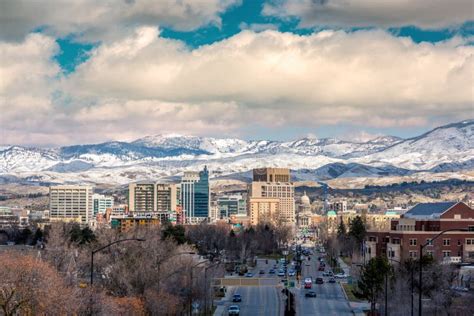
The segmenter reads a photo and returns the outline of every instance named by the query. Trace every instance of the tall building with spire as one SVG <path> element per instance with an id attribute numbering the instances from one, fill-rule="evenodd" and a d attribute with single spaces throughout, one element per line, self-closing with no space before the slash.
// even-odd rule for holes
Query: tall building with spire
<path id="1" fill-rule="evenodd" d="M 181 180 L 181 200 L 186 223 L 196 223 L 209 220 L 211 204 L 210 206 L 211 198 L 209 180 L 209 172 L 206 165 L 203 170 L 199 172 L 185 172 Z"/>

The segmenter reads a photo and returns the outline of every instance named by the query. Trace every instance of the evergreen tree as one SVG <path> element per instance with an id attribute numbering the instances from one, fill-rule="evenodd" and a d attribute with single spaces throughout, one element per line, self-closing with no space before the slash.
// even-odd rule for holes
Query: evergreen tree
<path id="1" fill-rule="evenodd" d="M 371 315 L 375 315 L 375 308 L 376 304 L 379 294 L 383 292 L 383 288 L 385 277 L 389 274 L 391 270 L 390 265 L 386 257 L 379 256 L 371 259 L 369 261 L 362 269 L 360 279 L 357 284 L 357 289 L 353 291 L 354 295 L 362 299 L 367 299 L 371 304 Z"/>
<path id="2" fill-rule="evenodd" d="M 352 220 L 350 224 L 349 235 L 354 238 L 360 248 L 362 244 L 366 235 L 366 230 L 365 225 L 361 217 L 357 216 Z"/>
<path id="3" fill-rule="evenodd" d="M 184 226 L 180 225 L 176 225 L 166 224 L 162 232 L 162 239 L 165 240 L 169 238 L 174 239 L 178 244 L 179 245 L 183 244 L 187 242 L 187 239 L 185 235 L 185 231 Z"/>
<path id="4" fill-rule="evenodd" d="M 344 240 L 347 234 L 346 228 L 344 223 L 341 217 L 341 220 L 338 226 L 337 232 L 337 236 L 339 240 Z"/>

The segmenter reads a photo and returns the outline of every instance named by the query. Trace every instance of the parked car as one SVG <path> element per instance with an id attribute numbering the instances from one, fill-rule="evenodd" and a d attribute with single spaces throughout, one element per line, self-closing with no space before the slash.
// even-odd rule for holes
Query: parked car
<path id="1" fill-rule="evenodd" d="M 297 273 L 293 270 L 289 270 L 288 275 L 291 276 L 295 276 L 296 274 Z"/>
<path id="2" fill-rule="evenodd" d="M 319 277 L 317 279 L 316 277 L 315 283 L 318 284 L 323 284 L 324 282 L 323 278 Z"/>
<path id="3" fill-rule="evenodd" d="M 275 270 L 274 269 L 270 269 L 269 272 L 269 274 L 275 274 Z"/>
<path id="4" fill-rule="evenodd" d="M 231 301 L 236 302 L 242 302 L 242 298 L 240 294 L 234 294 L 233 296 L 233 300 Z"/>
<path id="5" fill-rule="evenodd" d="M 316 292 L 313 291 L 309 291 L 305 293 L 305 297 L 312 298 L 313 298 L 317 297 Z"/>
<path id="6" fill-rule="evenodd" d="M 335 277 L 331 277 L 328 281 L 330 283 L 336 283 L 336 282 L 334 278 Z"/>
<path id="7" fill-rule="evenodd" d="M 320 271 L 324 271 L 325 270 L 325 266 L 321 265 L 320 265 L 318 269 Z"/>
<path id="8" fill-rule="evenodd" d="M 285 271 L 281 270 L 279 270 L 277 275 L 280 277 L 285 276 Z"/>
<path id="9" fill-rule="evenodd" d="M 253 277 L 253 273 L 249 272 L 245 274 L 245 277 Z"/>
<path id="10" fill-rule="evenodd" d="M 229 305 L 228 311 L 228 315 L 239 315 L 240 313 L 240 307 L 237 305 L 231 305 L 230 307 Z"/>
<path id="11" fill-rule="evenodd" d="M 260 274 L 265 274 L 265 271 L 264 270 L 260 270 L 259 273 Z"/>

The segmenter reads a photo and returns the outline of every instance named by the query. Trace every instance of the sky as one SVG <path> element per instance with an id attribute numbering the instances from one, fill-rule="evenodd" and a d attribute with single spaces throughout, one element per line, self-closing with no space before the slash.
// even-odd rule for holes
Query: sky
<path id="1" fill-rule="evenodd" d="M 203 0 L 0 0 L 0 145 L 52 146 L 120 140 L 128 141 L 148 135 L 175 133 L 200 136 L 284 140 L 306 137 L 333 137 L 350 140 L 363 141 L 382 135 L 409 137 L 418 135 L 440 125 L 474 118 L 474 8 L 471 0 Z"/>

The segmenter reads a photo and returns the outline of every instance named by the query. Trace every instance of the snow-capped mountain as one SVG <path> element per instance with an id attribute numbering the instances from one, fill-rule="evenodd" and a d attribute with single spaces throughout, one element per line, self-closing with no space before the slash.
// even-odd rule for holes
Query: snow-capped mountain
<path id="1" fill-rule="evenodd" d="M 294 170 L 295 178 L 309 180 L 322 180 L 345 177 L 368 177 L 401 176 L 421 172 L 454 172 L 474 169 L 474 119 L 439 127 L 420 136 L 404 140 L 396 137 L 384 136 L 364 142 L 354 142 L 328 138 L 304 138 L 292 141 L 255 140 L 249 141 L 233 138 L 220 138 L 174 135 L 157 135 L 144 137 L 131 142 L 114 141 L 105 143 L 68 146 L 49 149 L 14 146 L 0 146 L 0 177 L 4 179 L 28 179 L 32 181 L 59 182 L 125 183 L 142 179 L 154 179 L 178 175 L 187 170 L 197 170 L 207 165 L 215 176 L 228 176 L 234 174 L 242 174 L 255 167 L 270 166 L 288 167 Z"/>

